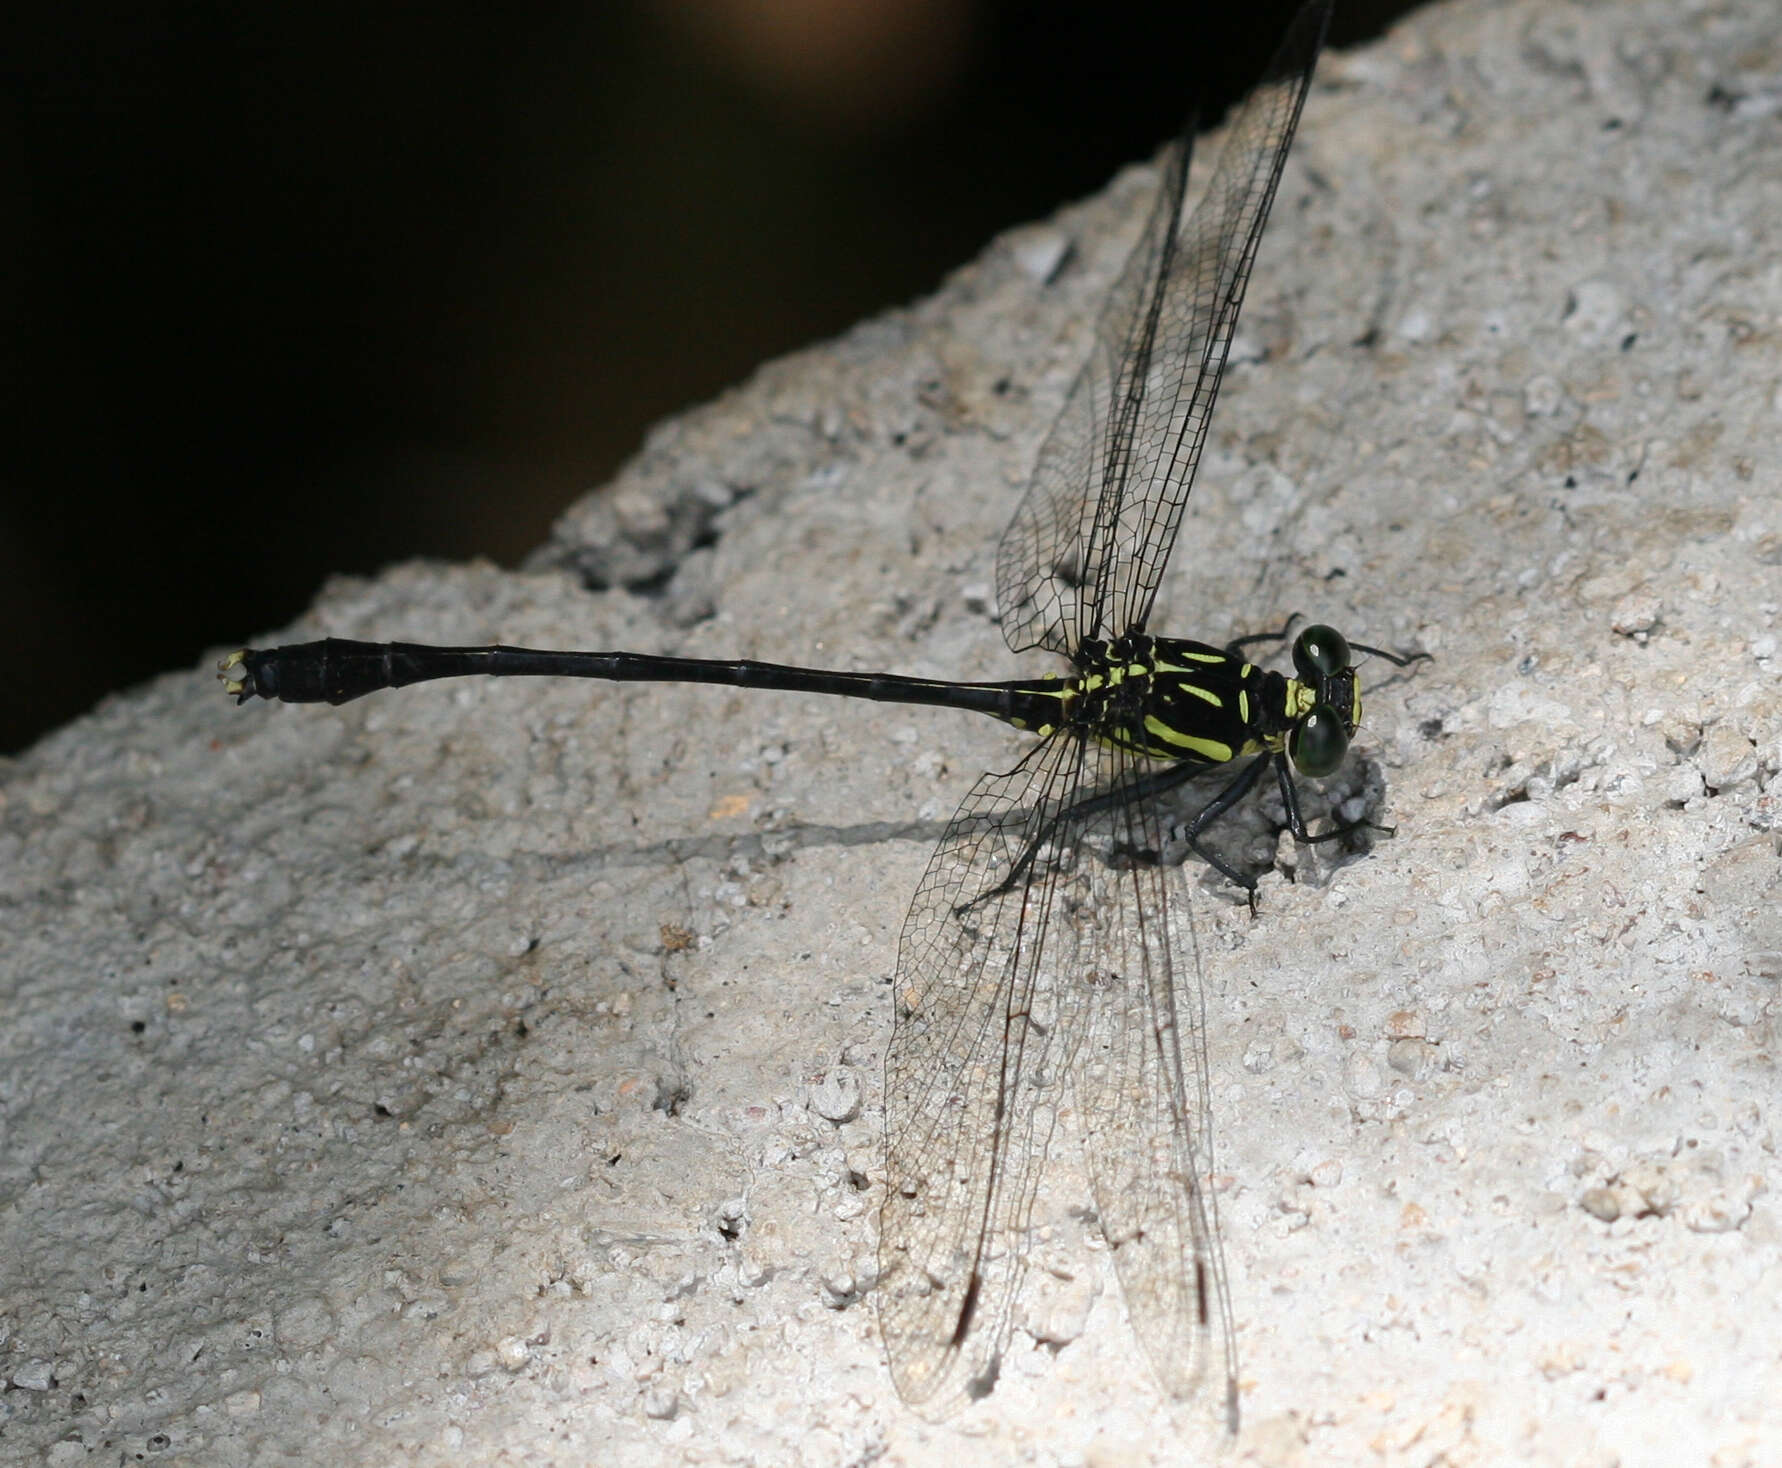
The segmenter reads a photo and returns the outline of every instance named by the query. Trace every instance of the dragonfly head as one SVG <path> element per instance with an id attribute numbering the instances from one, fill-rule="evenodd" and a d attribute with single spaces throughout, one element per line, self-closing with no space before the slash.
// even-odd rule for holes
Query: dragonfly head
<path id="1" fill-rule="evenodd" d="M 1287 752 L 1295 767 L 1304 775 L 1315 778 L 1333 773 L 1341 763 L 1361 717 L 1360 689 L 1353 670 L 1351 648 L 1341 634 L 1326 625 L 1314 624 L 1304 627 L 1293 642 L 1292 658 L 1297 676 L 1292 705 L 1296 711 L 1287 739 Z"/>

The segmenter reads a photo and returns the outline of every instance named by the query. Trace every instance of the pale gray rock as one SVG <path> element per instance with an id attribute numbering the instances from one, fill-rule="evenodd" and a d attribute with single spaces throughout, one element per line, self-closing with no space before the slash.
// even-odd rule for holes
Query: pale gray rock
<path id="1" fill-rule="evenodd" d="M 1482 1 L 1430 7 L 1363 52 L 1325 57 L 1282 187 L 1158 627 L 1215 639 L 1302 612 L 1435 661 L 1373 676 L 1360 760 L 1398 836 L 1348 864 L 1289 849 L 1254 918 L 1213 891 L 1198 895 L 1224 1229 L 1243 1353 L 1241 1458 L 1282 1464 L 1755 1462 L 1782 1440 L 1777 1005 L 1782 966 L 1782 499 L 1782 45 L 1771 0 Z M 1036 1276 L 995 1394 L 939 1427 L 895 1400 L 871 1315 L 882 1063 L 898 924 L 936 833 L 978 770 L 1013 761 L 1016 736 L 958 715 L 710 689 L 511 681 L 431 685 L 333 710 L 226 706 L 204 668 L 114 699 L 6 768 L 0 808 L 0 1380 L 0 1458 L 20 1462 L 1180 1463 L 1219 1451 L 1217 1411 L 1166 1412 L 1127 1330 L 1068 1137 L 1034 1214 Z M 946 676 L 996 676 L 1011 665 L 985 604 L 995 545 L 1150 196 L 1154 175 L 1136 167 L 1096 198 L 990 247 L 930 300 L 787 360 L 659 430 L 614 486 L 571 512 L 528 574 L 416 564 L 333 586 L 281 641 L 330 634 L 757 656 Z"/>

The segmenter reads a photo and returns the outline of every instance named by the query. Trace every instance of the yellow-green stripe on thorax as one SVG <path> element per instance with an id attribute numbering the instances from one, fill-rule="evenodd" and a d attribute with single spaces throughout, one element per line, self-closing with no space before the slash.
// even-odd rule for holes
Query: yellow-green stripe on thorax
<path id="1" fill-rule="evenodd" d="M 1075 675 L 1020 684 L 1007 721 L 1043 737 L 1061 726 L 1071 726 L 1103 742 L 1156 760 L 1214 765 L 1283 748 L 1290 725 L 1314 706 L 1315 690 L 1306 683 L 1257 666 L 1219 648 L 1188 640 L 1135 636 L 1109 644 L 1088 643 L 1079 651 Z M 1359 690 L 1354 695 L 1354 721 L 1360 722 Z"/>

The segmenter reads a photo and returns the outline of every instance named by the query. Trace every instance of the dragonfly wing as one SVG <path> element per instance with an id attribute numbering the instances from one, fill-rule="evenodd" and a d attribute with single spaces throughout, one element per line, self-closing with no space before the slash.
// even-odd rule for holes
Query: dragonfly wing
<path id="1" fill-rule="evenodd" d="M 1032 482 L 998 549 L 998 594 L 1010 647 L 1042 646 L 1069 654 L 1084 638 L 1109 638 L 1145 628 L 1191 490 L 1249 276 L 1328 20 L 1332 0 L 1307 0 L 1257 86 L 1234 115 L 1215 175 L 1189 219 L 1182 219 L 1193 125 L 1169 152 L 1157 205 L 1098 322 L 1095 345 L 1040 456 Z"/>
<path id="2" fill-rule="evenodd" d="M 949 824 L 914 898 L 900 941 L 893 1033 L 886 1064 L 887 1181 L 880 1221 L 878 1311 L 894 1381 L 903 1399 L 936 1416 L 988 1391 L 995 1378 L 1024 1267 L 1029 1213 L 1064 1086 L 1054 1036 L 1068 1027 L 1058 1014 L 1059 986 L 1075 976 L 1075 944 L 1059 900 L 1076 881 L 1075 837 L 1081 823 L 1058 818 L 1078 797 L 1086 754 L 1082 740 L 1064 731 L 1035 746 L 1013 772 L 983 775 Z"/>
<path id="3" fill-rule="evenodd" d="M 1094 531 L 1109 547 L 1096 564 L 1099 626 L 1091 635 L 1113 636 L 1145 627 L 1190 493 L 1252 267 L 1328 23 L 1331 0 L 1312 0 L 1301 8 L 1260 81 L 1234 114 L 1214 176 L 1190 218 L 1161 254 L 1145 318 L 1149 331 L 1136 343 L 1119 386 L 1129 410 L 1115 425 L 1129 440 L 1115 455 L 1124 473 L 1104 474 Z"/>
<path id="4" fill-rule="evenodd" d="M 1223 1386 L 1228 1414 L 1236 1411 L 1234 1333 L 1214 1200 L 1207 1186 L 1213 1158 L 1203 996 L 1182 868 L 1158 863 L 1163 841 L 1154 800 L 1136 798 L 1137 775 L 1126 755 L 1114 753 L 1108 807 L 1091 821 L 1080 868 L 1091 899 L 1076 919 L 1082 994 L 1071 1051 L 1071 1074 L 1097 1210 L 1133 1324 L 1165 1393 L 1184 1400 L 1209 1379 Z"/>
<path id="5" fill-rule="evenodd" d="M 1084 635 L 1084 598 L 1100 584 L 1109 542 L 1093 533 L 1110 475 L 1124 478 L 1132 433 L 1120 406 L 1129 359 L 1155 329 L 1145 318 L 1155 302 L 1159 264 L 1173 247 L 1189 168 L 1194 131 L 1192 122 L 1165 155 L 1162 186 L 1142 234 L 1105 301 L 1097 321 L 1093 348 L 1040 452 L 1026 492 L 1000 542 L 997 559 L 997 593 L 1006 641 L 1014 652 L 1040 647 L 1069 656 Z"/>

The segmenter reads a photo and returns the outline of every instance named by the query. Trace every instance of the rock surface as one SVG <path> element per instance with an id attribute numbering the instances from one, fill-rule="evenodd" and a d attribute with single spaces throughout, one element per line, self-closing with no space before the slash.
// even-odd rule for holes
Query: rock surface
<path id="1" fill-rule="evenodd" d="M 1373 678 L 1361 757 L 1399 834 L 1344 865 L 1284 843 L 1257 916 L 1197 887 L 1226 1247 L 1239 1320 L 1245 1461 L 1280 1464 L 1756 1462 L 1782 1438 L 1777 1033 L 1782 917 L 1782 46 L 1769 0 L 1436 5 L 1366 51 L 1324 58 L 1263 250 L 1157 628 L 1216 640 L 1299 611 L 1435 661 Z M 1011 762 L 1017 736 L 959 715 L 703 688 L 504 682 L 437 684 L 333 709 L 224 706 L 206 669 L 115 699 L 7 767 L 1 798 L 0 1458 L 22 1462 L 1183 1463 L 1221 1450 L 1216 1412 L 1165 1410 L 1129 1334 L 1068 1138 L 1035 1211 L 1037 1275 L 996 1392 L 941 1426 L 899 1406 L 871 1313 L 883 1061 L 898 927 L 930 845 L 977 770 Z M 995 545 L 1146 205 L 1154 176 L 1136 167 L 1097 198 L 996 242 L 930 300 L 788 360 L 660 430 L 614 486 L 570 513 L 528 574 L 417 564 L 330 588 L 286 641 L 327 634 L 748 656 L 944 676 L 1007 676 L 989 601 Z M 633 588 L 588 593 L 574 571 Z"/>

